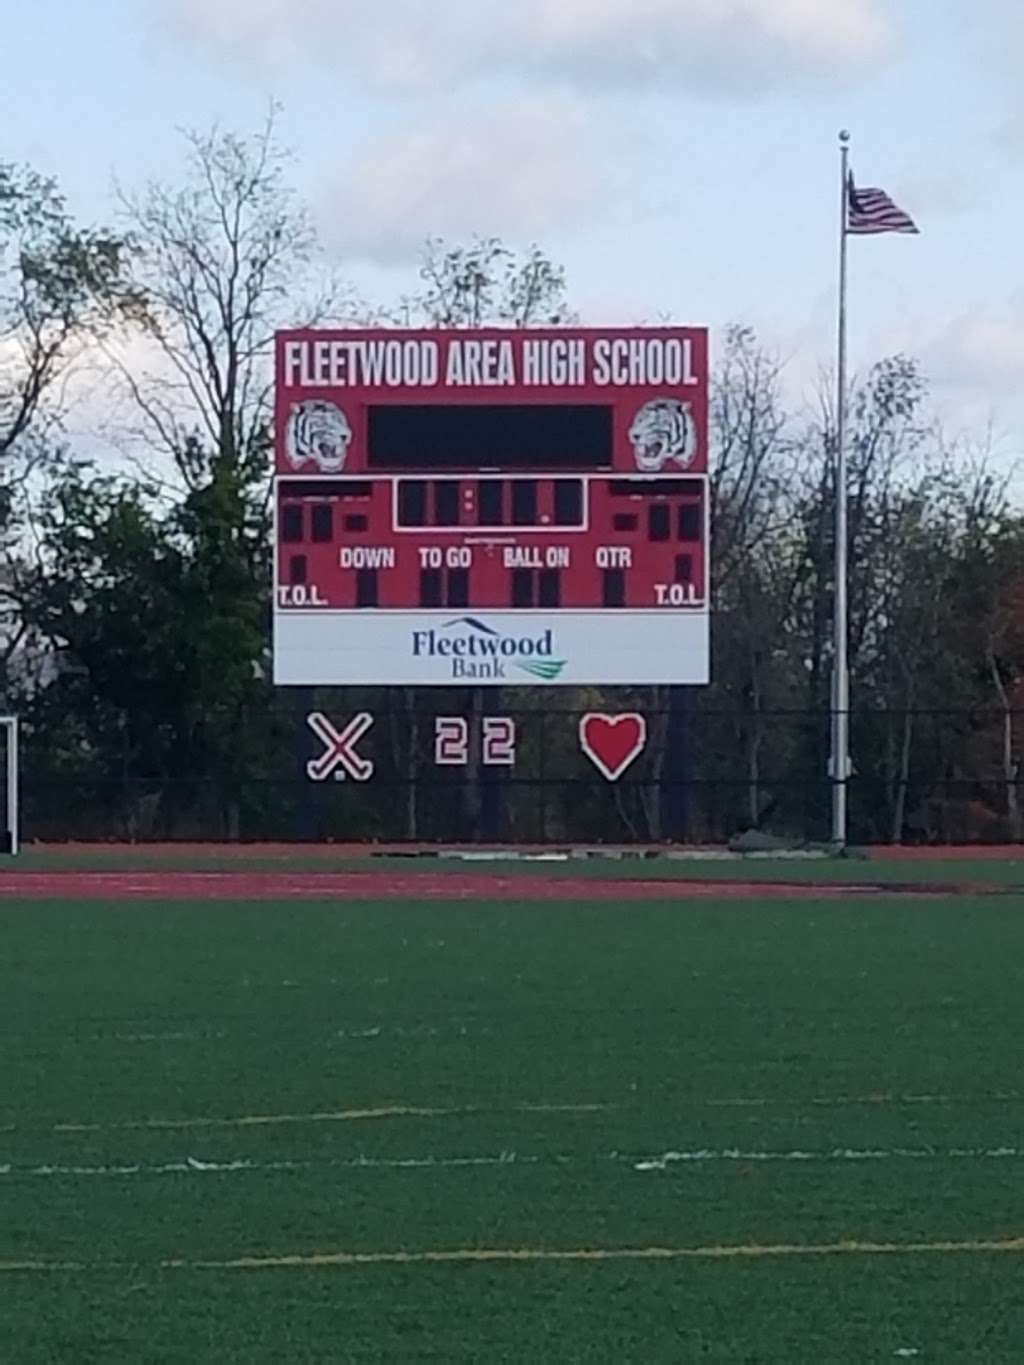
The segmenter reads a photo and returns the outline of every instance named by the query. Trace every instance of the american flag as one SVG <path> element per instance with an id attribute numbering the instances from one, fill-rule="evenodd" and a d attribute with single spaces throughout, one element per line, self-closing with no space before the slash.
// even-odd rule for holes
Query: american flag
<path id="1" fill-rule="evenodd" d="M 910 216 L 898 207 L 885 191 L 875 188 L 856 188 L 851 174 L 849 181 L 847 232 L 854 235 L 868 235 L 888 233 L 918 234 L 919 230 Z"/>

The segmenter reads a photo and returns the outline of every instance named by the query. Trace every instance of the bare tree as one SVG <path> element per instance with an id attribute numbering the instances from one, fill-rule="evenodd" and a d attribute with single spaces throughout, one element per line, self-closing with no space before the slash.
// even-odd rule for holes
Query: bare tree
<path id="1" fill-rule="evenodd" d="M 715 617 L 713 698 L 728 704 L 732 720 L 708 722 L 721 737 L 721 750 L 742 755 L 747 785 L 746 822 L 758 825 L 764 803 L 760 763 L 767 730 L 766 713 L 773 701 L 776 654 L 800 568 L 800 558 L 790 553 L 795 489 L 793 474 L 796 458 L 781 395 L 781 364 L 760 345 L 752 329 L 737 326 L 727 329 L 714 375 L 711 397 L 712 454 L 710 488 L 712 527 L 712 597 Z M 655 690 L 651 749 L 654 756 L 653 780 L 661 788 L 666 768 L 671 708 L 681 702 L 669 687 Z M 652 839 L 660 839 L 664 827 L 659 803 L 646 802 Z"/>
<path id="2" fill-rule="evenodd" d="M 219 129 L 187 133 L 188 177 L 181 189 L 155 183 L 140 195 L 120 193 L 121 204 L 137 246 L 133 278 L 149 305 L 150 362 L 137 365 L 115 357 L 137 415 L 132 432 L 170 457 L 188 490 L 203 486 L 217 467 L 248 482 L 262 480 L 269 471 L 268 427 L 272 392 L 272 340 L 277 327 L 313 324 L 335 315 L 342 306 L 337 289 L 325 277 L 315 278 L 316 241 L 312 223 L 287 184 L 288 157 L 276 141 L 276 110 L 272 108 L 262 128 L 248 139 Z"/>
<path id="3" fill-rule="evenodd" d="M 791 510 L 792 454 L 780 392 L 781 364 L 761 347 L 751 329 L 735 326 L 727 331 L 711 394 L 711 429 L 714 443 L 711 488 L 711 507 L 715 536 L 714 582 L 718 591 L 726 588 L 730 579 L 788 521 Z"/>
<path id="4" fill-rule="evenodd" d="M 431 327 L 452 328 L 560 326 L 576 320 L 567 303 L 565 272 L 535 245 L 522 255 L 496 238 L 474 238 L 470 243 L 451 245 L 436 237 L 425 242 L 419 273 L 424 286 L 422 291 L 403 300 L 401 312 L 405 321 L 421 320 Z"/>
<path id="5" fill-rule="evenodd" d="M 751 330 L 735 326 L 728 331 L 712 392 L 712 428 L 715 443 L 711 486 L 714 548 L 713 577 L 716 613 L 722 627 L 717 659 L 729 661 L 726 672 L 732 683 L 732 704 L 737 708 L 735 737 L 745 757 L 746 817 L 752 827 L 759 826 L 763 813 L 762 756 L 767 736 L 767 711 L 779 702 L 776 661 L 802 566 L 801 556 L 792 554 L 791 531 L 793 519 L 796 457 L 780 392 L 781 364 L 760 346 Z"/>
<path id="6" fill-rule="evenodd" d="M 1018 519 L 1006 516 L 994 525 L 981 518 L 974 520 L 971 528 L 981 553 L 974 556 L 975 587 L 974 622 L 984 663 L 984 672 L 991 684 L 998 706 L 1000 735 L 998 753 L 1004 812 L 1010 837 L 1018 841 L 1023 833 L 1018 789 L 1020 764 L 1015 700 L 1024 672 L 1024 529 Z"/>
<path id="7" fill-rule="evenodd" d="M 316 239 L 308 214 L 297 202 L 287 182 L 288 157 L 278 144 L 273 107 L 261 129 L 250 138 L 219 130 L 186 133 L 187 173 L 181 186 L 153 184 L 140 194 L 118 193 L 133 242 L 132 283 L 146 305 L 146 345 L 140 355 L 107 348 L 127 399 L 127 436 L 142 453 L 147 472 L 162 478 L 167 528 L 182 553 L 201 605 L 192 634 L 207 654 L 210 691 L 223 715 L 210 716 L 210 696 L 197 686 L 182 703 L 181 729 L 214 777 L 227 828 L 237 829 L 242 745 L 248 709 L 266 702 L 265 670 L 270 599 L 270 500 L 273 337 L 279 327 L 314 323 L 336 315 L 339 296 L 328 279 L 317 276 Z"/>
<path id="8" fill-rule="evenodd" d="M 869 649 L 861 651 L 860 692 L 880 710 L 885 729 L 883 767 L 890 822 L 887 834 L 892 843 L 903 842 L 920 705 L 934 704 L 948 679 L 948 666 L 942 655 L 950 623 L 947 580 L 956 550 L 956 500 L 946 496 L 950 486 L 941 471 L 892 496 L 879 512 L 882 537 L 876 558 L 877 609 Z"/>

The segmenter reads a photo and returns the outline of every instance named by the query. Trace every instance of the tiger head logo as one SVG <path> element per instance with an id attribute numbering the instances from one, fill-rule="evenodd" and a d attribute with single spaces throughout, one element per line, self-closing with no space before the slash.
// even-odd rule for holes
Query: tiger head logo
<path id="1" fill-rule="evenodd" d="M 697 454 L 696 427 L 689 404 L 673 398 L 661 398 L 650 401 L 640 408 L 633 420 L 629 432 L 637 467 L 644 473 L 656 473 L 672 462 L 684 469 L 689 468 Z"/>
<path id="2" fill-rule="evenodd" d="M 286 457 L 296 471 L 312 461 L 324 473 L 335 474 L 343 471 L 353 436 L 352 427 L 344 411 L 333 403 L 320 400 L 308 400 L 294 405 L 289 416 L 286 434 Z"/>

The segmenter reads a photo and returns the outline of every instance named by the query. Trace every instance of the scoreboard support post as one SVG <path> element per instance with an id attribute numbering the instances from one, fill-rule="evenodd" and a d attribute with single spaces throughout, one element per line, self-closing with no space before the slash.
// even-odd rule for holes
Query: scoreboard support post
<path id="1" fill-rule="evenodd" d="M 478 747 L 475 755 L 480 791 L 480 838 L 486 842 L 497 842 L 502 838 L 502 786 L 500 769 L 484 763 L 482 753 Z M 475 690 L 473 712 L 484 718 L 502 714 L 502 688 L 481 688 Z"/>
<path id="2" fill-rule="evenodd" d="M 663 767 L 659 794 L 661 834 L 663 839 L 673 842 L 685 842 L 689 835 L 689 820 L 691 767 L 689 742 L 691 697 L 689 688 L 671 685 L 668 690 L 668 707 L 665 762 Z"/>
<path id="3" fill-rule="evenodd" d="M 299 786 L 299 800 L 297 804 L 297 812 L 300 840 L 310 843 L 320 841 L 320 806 L 312 783 L 307 780 L 307 763 L 319 756 L 320 744 L 310 729 L 304 725 L 297 739 L 297 767 Z M 315 710 L 315 690 L 309 687 L 297 689 L 300 701 L 300 714 L 307 716 Z"/>

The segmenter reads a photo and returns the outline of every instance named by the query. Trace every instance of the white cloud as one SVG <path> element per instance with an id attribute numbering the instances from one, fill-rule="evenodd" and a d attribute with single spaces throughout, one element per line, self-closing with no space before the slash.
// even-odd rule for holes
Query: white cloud
<path id="1" fill-rule="evenodd" d="M 606 287 L 572 300 L 584 325 L 608 328 L 666 325 L 673 322 L 686 323 L 690 319 L 674 318 L 665 313 L 662 306 L 651 298 L 630 290 L 626 284 L 617 290 L 614 286 L 614 281 L 609 281 Z"/>
<path id="2" fill-rule="evenodd" d="M 963 35 L 962 52 L 971 59 L 989 87 L 1004 102 L 1005 114 L 992 130 L 995 147 L 1015 161 L 1024 153 L 1024 103 L 1021 96 L 1020 70 L 1024 57 L 1024 12 L 1018 0 L 975 0 L 974 4 L 964 6 L 958 20 Z"/>
<path id="3" fill-rule="evenodd" d="M 936 383 L 953 388 L 982 389 L 993 395 L 1018 398 L 1024 390 L 1024 307 L 1011 308 L 962 315 L 948 323 L 931 339 L 925 350 L 926 364 Z"/>
<path id="4" fill-rule="evenodd" d="M 749 95 L 805 78 L 825 79 L 858 74 L 887 53 L 895 37 L 884 0 L 525 0 L 498 6 L 483 0 L 380 0 L 371 8 L 362 0 L 163 0 L 177 21 L 198 38 L 273 68 L 314 57 L 388 87 L 421 91 L 505 72 L 536 80 L 555 79 L 588 88 L 677 88 Z"/>
<path id="5" fill-rule="evenodd" d="M 564 99 L 547 99 L 496 108 L 463 110 L 431 125 L 385 137 L 365 146 L 336 182 L 329 186 L 321 212 L 321 230 L 326 244 L 345 255 L 388 265 L 416 258 L 427 237 L 463 238 L 473 234 L 502 236 L 514 241 L 535 237 L 581 218 L 596 201 L 598 189 L 596 166 L 580 111 Z"/>
<path id="6" fill-rule="evenodd" d="M 1008 465 L 1023 453 L 1020 433 L 1024 422 L 1024 293 L 1002 301 L 978 300 L 958 313 L 942 312 L 937 302 L 934 312 L 908 312 L 897 323 L 882 317 L 855 332 L 850 357 L 852 382 L 862 382 L 871 366 L 884 357 L 902 353 L 918 359 L 929 389 L 926 411 L 940 419 L 948 437 L 982 443 L 990 431 L 996 440 L 993 453 Z M 794 410 L 815 408 L 823 392 L 831 397 L 835 382 L 835 295 L 822 291 L 804 321 L 780 325 L 778 317 L 755 319 L 762 344 L 783 362 L 782 385 L 785 398 Z"/>
<path id="7" fill-rule="evenodd" d="M 1020 434 L 1024 410 L 1024 294 L 1017 293 L 997 302 L 980 300 L 955 315 L 941 318 L 912 318 L 880 340 L 879 354 L 900 350 L 919 358 L 931 392 L 931 405 L 952 437 L 967 434 L 974 441 L 984 440 L 987 430 L 995 434 L 998 455 L 1012 464 L 1021 454 Z"/>

